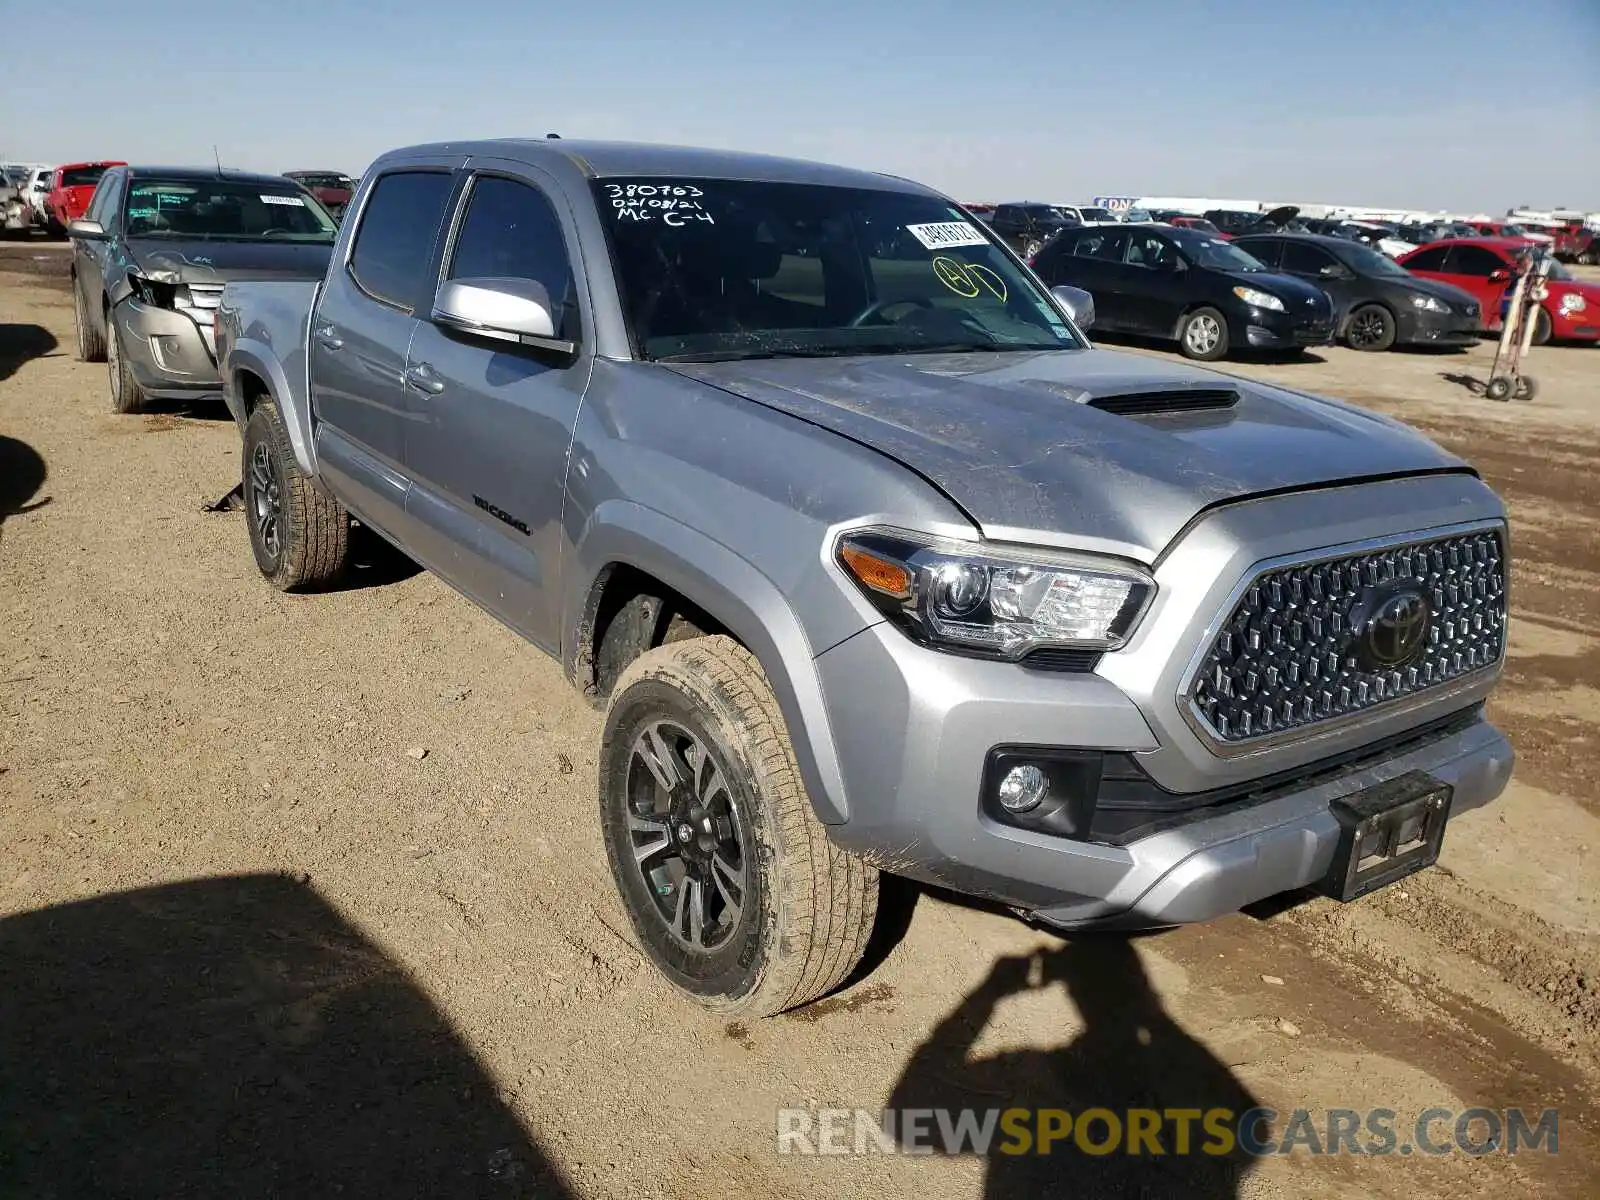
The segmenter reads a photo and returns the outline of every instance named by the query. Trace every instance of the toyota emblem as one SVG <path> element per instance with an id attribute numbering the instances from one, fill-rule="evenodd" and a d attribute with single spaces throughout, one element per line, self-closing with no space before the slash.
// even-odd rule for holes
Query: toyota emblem
<path id="1" fill-rule="evenodd" d="M 1368 671 L 1390 670 L 1409 665 L 1420 657 L 1427 646 L 1433 606 L 1424 592 L 1410 587 L 1396 589 L 1372 590 L 1358 602 L 1351 612 L 1352 649 L 1359 664 Z"/>

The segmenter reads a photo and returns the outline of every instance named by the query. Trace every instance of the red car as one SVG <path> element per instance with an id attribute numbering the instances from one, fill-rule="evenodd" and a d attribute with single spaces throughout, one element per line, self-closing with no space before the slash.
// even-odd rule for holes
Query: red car
<path id="1" fill-rule="evenodd" d="M 1517 275 L 1519 254 L 1530 244 L 1518 238 L 1474 238 L 1431 243 L 1399 257 L 1398 262 L 1413 274 L 1451 284 L 1468 292 L 1478 300 L 1487 332 L 1501 329 L 1501 302 Z M 1577 282 L 1561 263 L 1554 263 L 1546 286 L 1547 294 L 1534 333 L 1533 343 L 1543 345 L 1553 339 L 1600 342 L 1600 284 Z"/>
<path id="2" fill-rule="evenodd" d="M 46 202 L 47 226 L 52 234 L 62 236 L 70 222 L 83 216 L 101 176 L 109 167 L 126 165 L 119 160 L 71 163 L 58 166 L 55 170 Z"/>
<path id="3" fill-rule="evenodd" d="M 1525 243 L 1531 243 L 1548 240 L 1548 235 L 1541 237 L 1530 236 L 1529 231 L 1522 226 L 1513 223 L 1500 221 L 1470 221 L 1465 223 L 1477 230 L 1478 234 L 1486 238 L 1505 239 Z"/>
<path id="4" fill-rule="evenodd" d="M 1173 216 L 1165 222 L 1175 227 L 1192 229 L 1220 237 L 1227 237 L 1213 223 L 1203 217 L 1183 216 Z"/>
<path id="5" fill-rule="evenodd" d="M 349 176 L 341 173 L 328 171 L 291 171 L 284 173 L 286 177 L 293 180 L 311 193 L 336 217 L 340 216 L 352 198 L 357 182 Z"/>

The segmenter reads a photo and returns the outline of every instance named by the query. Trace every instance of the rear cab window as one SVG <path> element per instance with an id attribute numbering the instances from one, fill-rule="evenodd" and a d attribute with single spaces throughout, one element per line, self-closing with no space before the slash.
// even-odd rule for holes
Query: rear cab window
<path id="1" fill-rule="evenodd" d="M 432 292 L 434 248 L 453 189 L 454 175 L 442 169 L 400 169 L 383 174 L 375 183 L 363 209 L 348 260 L 348 272 L 364 293 L 381 302 L 411 313 L 426 304 Z"/>

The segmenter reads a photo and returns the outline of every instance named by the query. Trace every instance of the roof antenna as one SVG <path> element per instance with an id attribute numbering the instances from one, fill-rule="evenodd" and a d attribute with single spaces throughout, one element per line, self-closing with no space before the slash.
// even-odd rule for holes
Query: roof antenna
<path id="1" fill-rule="evenodd" d="M 214 159 L 219 180 L 222 176 L 222 168 L 220 162 L 220 157 L 217 145 L 213 144 Z"/>
<path id="2" fill-rule="evenodd" d="M 551 132 L 546 134 L 546 139 L 560 140 L 561 135 L 557 133 Z"/>

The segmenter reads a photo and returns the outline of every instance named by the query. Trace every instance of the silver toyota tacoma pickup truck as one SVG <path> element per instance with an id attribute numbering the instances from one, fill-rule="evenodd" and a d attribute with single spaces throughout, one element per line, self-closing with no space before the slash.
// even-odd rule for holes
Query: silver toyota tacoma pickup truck
<path id="1" fill-rule="evenodd" d="M 599 819 L 615 883 L 641 943 L 671 982 L 719 1011 L 771 1014 L 813 1000 L 844 981 L 864 952 L 884 871 L 987 899 L 1058 929 L 1191 923 L 1309 888 L 1347 901 L 1434 862 L 1449 817 L 1493 800 L 1507 783 L 1514 755 L 1482 710 L 1505 656 L 1508 539 L 1503 505 L 1471 468 L 1402 424 L 1352 406 L 1163 360 L 1092 348 L 1077 322 L 1088 296 L 1047 292 L 1010 250 L 946 196 L 900 178 L 762 156 L 550 139 L 428 144 L 384 155 L 361 181 L 322 283 L 229 282 L 215 323 L 226 400 L 243 434 L 243 502 L 256 563 L 278 588 L 325 586 L 344 568 L 353 516 L 548 654 L 606 714 L 598 764 Z"/>

